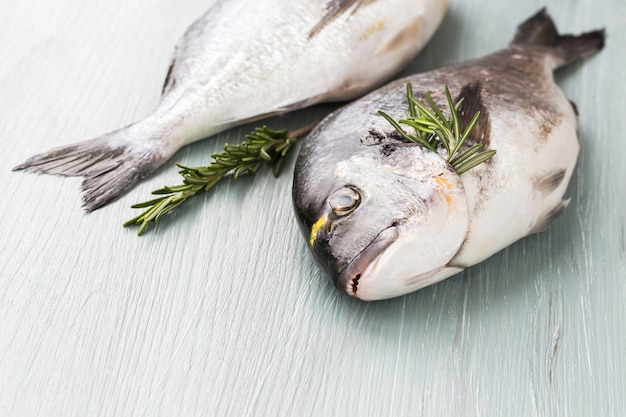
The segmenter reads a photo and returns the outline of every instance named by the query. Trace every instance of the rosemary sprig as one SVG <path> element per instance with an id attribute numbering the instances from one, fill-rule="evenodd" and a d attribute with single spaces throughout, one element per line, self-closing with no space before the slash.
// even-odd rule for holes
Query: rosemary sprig
<path id="1" fill-rule="evenodd" d="M 406 96 L 408 107 L 408 113 L 407 118 L 396 121 L 383 111 L 378 111 L 396 130 L 406 140 L 419 144 L 436 153 L 441 154 L 440 150 L 446 150 L 443 155 L 459 175 L 464 173 L 486 161 L 495 155 L 496 150 L 483 150 L 483 144 L 476 144 L 461 152 L 462 147 L 479 120 L 480 112 L 476 113 L 464 131 L 460 133 L 460 125 L 458 115 L 458 110 L 464 99 L 459 99 L 455 104 L 446 84 L 445 92 L 450 112 L 450 118 L 445 117 L 441 109 L 436 104 L 428 91 L 425 95 L 428 106 L 420 102 L 414 97 L 411 83 L 407 83 L 406 90 Z M 413 128 L 414 133 L 409 133 L 400 125 L 405 125 Z"/>
<path id="2" fill-rule="evenodd" d="M 298 138 L 310 131 L 317 122 L 295 131 L 281 130 L 273 130 L 265 126 L 256 129 L 245 137 L 248 139 L 239 145 L 225 145 L 223 153 L 212 155 L 213 162 L 205 167 L 189 167 L 177 164 L 180 169 L 179 174 L 183 176 L 183 184 L 175 186 L 166 186 L 151 193 L 160 197 L 142 203 L 134 204 L 132 208 L 148 208 L 143 213 L 125 222 L 124 226 L 139 226 L 138 235 L 142 235 L 150 223 L 158 221 L 162 216 L 171 211 L 195 195 L 209 190 L 227 175 L 231 174 L 235 180 L 245 173 L 255 174 L 264 163 L 272 164 L 275 177 L 279 174 L 284 158 L 292 148 Z"/>
<path id="3" fill-rule="evenodd" d="M 138 235 L 143 234 L 150 223 L 156 222 L 163 216 L 194 196 L 210 189 L 226 176 L 231 174 L 235 180 L 245 173 L 255 174 L 264 163 L 272 164 L 274 175 L 278 176 L 283 160 L 298 138 L 310 131 L 316 122 L 296 131 L 272 130 L 265 126 L 256 129 L 246 136 L 246 141 L 239 145 L 225 145 L 223 153 L 212 155 L 214 161 L 206 167 L 187 167 L 177 163 L 183 178 L 183 184 L 175 186 L 166 186 L 152 192 L 157 198 L 131 206 L 132 208 L 147 209 L 139 215 L 125 222 L 124 226 L 139 226 Z M 425 95 L 428 106 L 420 102 L 414 97 L 411 84 L 407 83 L 406 97 L 409 109 L 407 118 L 396 121 L 383 111 L 378 111 L 406 140 L 423 145 L 430 150 L 443 155 L 456 171 L 461 174 L 490 159 L 496 153 L 495 149 L 484 151 L 482 144 L 476 144 L 461 152 L 462 147 L 474 128 L 480 116 L 480 112 L 476 113 L 465 130 L 461 134 L 458 115 L 458 111 L 463 99 L 454 103 L 447 85 L 445 91 L 450 111 L 450 119 L 446 118 L 429 93 Z M 401 125 L 412 127 L 415 133 L 409 133 Z"/>

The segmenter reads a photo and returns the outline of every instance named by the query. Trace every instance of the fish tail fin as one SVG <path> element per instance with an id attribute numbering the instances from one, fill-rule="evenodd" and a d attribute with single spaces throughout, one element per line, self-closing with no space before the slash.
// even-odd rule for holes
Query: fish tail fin
<path id="1" fill-rule="evenodd" d="M 588 57 L 603 49 L 605 41 L 605 30 L 603 29 L 589 32 L 578 35 L 572 35 L 568 34 L 560 35 L 552 19 L 544 7 L 540 11 L 518 26 L 515 36 L 510 45 L 529 46 L 538 46 L 547 47 L 550 55 L 554 58 L 554 70 L 568 64 Z"/>
<path id="2" fill-rule="evenodd" d="M 145 131 L 140 122 L 93 139 L 64 146 L 34 156 L 12 169 L 16 171 L 22 170 L 26 171 L 67 176 L 82 176 L 83 208 L 89 212 L 104 206 L 117 198 L 136 183 L 153 172 L 173 155 L 177 149 L 168 149 L 164 140 L 154 135 L 142 135 Z"/>

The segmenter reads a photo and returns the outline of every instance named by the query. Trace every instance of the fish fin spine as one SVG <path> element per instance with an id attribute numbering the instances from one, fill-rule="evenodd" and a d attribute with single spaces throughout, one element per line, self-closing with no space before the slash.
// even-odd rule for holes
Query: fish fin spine
<path id="1" fill-rule="evenodd" d="M 516 33 L 511 43 L 514 46 L 540 46 L 549 48 L 549 54 L 555 58 L 554 68 L 556 69 L 592 55 L 604 48 L 605 39 L 605 30 L 603 29 L 584 33 L 579 35 L 559 34 L 553 20 L 547 12 L 545 8 L 543 9 L 518 26 Z"/>
<path id="2" fill-rule="evenodd" d="M 132 125 L 97 138 L 64 146 L 33 156 L 21 164 L 13 168 L 14 172 L 22 170 L 31 172 L 67 176 L 80 176 L 84 177 L 81 187 L 83 194 L 83 208 L 89 212 L 97 209 L 116 199 L 136 183 L 153 172 L 171 156 L 174 152 L 165 152 L 159 147 L 150 146 L 150 142 L 138 142 L 134 136 L 127 131 L 137 125 Z"/>

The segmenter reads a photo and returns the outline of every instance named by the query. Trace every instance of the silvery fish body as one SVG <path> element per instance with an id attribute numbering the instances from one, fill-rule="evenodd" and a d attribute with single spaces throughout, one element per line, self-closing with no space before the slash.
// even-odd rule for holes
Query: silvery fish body
<path id="1" fill-rule="evenodd" d="M 427 41 L 441 22 L 447 6 L 447 0 L 254 0 L 219 0 L 210 10 L 189 28 L 177 46 L 166 80 L 161 101 L 153 113 L 143 120 L 95 139 L 59 148 L 33 157 L 14 169 L 83 177 L 84 208 L 93 210 L 107 203 L 164 163 L 182 146 L 217 133 L 238 124 L 322 102 L 353 99 L 380 84 L 409 61 Z"/>
<path id="2" fill-rule="evenodd" d="M 339 289 L 351 296 L 367 300 L 390 298 L 408 293 L 453 275 L 485 259 L 520 238 L 543 229 L 560 214 L 567 204 L 563 197 L 579 152 L 576 109 L 554 82 L 552 71 L 602 49 L 604 42 L 604 31 L 596 31 L 577 36 L 560 36 L 548 14 L 543 10 L 519 26 L 514 40 L 508 48 L 483 58 L 394 81 L 328 116 L 307 138 L 297 159 L 293 187 L 293 201 L 300 225 L 316 259 L 329 274 Z M 430 92 L 440 109 L 448 109 L 443 86 L 448 85 L 453 96 L 464 99 L 459 110 L 462 125 L 478 111 L 482 113 L 467 146 L 477 142 L 497 152 L 492 159 L 459 176 L 442 156 L 419 145 L 406 142 L 377 111 L 383 110 L 397 120 L 406 117 L 405 84 L 411 82 L 416 97 L 425 103 L 425 92 Z"/>

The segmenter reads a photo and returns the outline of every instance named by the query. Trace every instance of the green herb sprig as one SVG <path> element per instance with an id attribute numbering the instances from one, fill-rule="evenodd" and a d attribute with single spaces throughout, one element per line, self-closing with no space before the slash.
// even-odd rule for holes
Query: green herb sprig
<path id="1" fill-rule="evenodd" d="M 450 112 L 450 118 L 447 118 L 433 100 L 428 91 L 425 95 L 429 108 L 414 97 L 411 83 L 407 83 L 406 90 L 406 97 L 409 108 L 407 118 L 396 121 L 383 111 L 378 111 L 396 130 L 406 140 L 422 145 L 433 152 L 440 154 L 440 150 L 445 149 L 445 154 L 443 155 L 459 175 L 464 173 L 488 160 L 495 155 L 496 150 L 483 150 L 483 144 L 476 144 L 461 152 L 462 147 L 479 120 L 480 112 L 475 114 L 464 131 L 460 131 L 458 111 L 464 99 L 459 99 L 455 104 L 446 84 L 445 92 Z M 414 133 L 409 133 L 400 125 L 405 125 L 413 128 Z"/>
<path id="2" fill-rule="evenodd" d="M 279 174 L 284 158 L 299 138 L 312 129 L 316 122 L 296 131 L 280 130 L 273 130 L 265 126 L 256 129 L 245 137 L 248 139 L 239 145 L 225 145 L 223 153 L 212 155 L 213 162 L 205 167 L 188 167 L 177 163 L 180 169 L 179 173 L 183 178 L 183 184 L 175 186 L 166 186 L 151 193 L 160 197 L 130 207 L 139 209 L 148 208 L 143 213 L 125 222 L 124 226 L 139 226 L 138 235 L 142 235 L 150 223 L 156 222 L 163 216 L 196 195 L 209 190 L 230 173 L 235 180 L 244 174 L 255 174 L 264 163 L 272 165 L 275 177 Z"/>
<path id="3" fill-rule="evenodd" d="M 265 126 L 256 129 L 246 136 L 246 141 L 239 145 L 225 145 L 223 153 L 212 155 L 214 161 L 206 167 L 187 167 L 177 163 L 183 178 L 183 184 L 175 186 L 166 186 L 151 193 L 160 197 L 142 203 L 136 204 L 130 207 L 146 210 L 139 215 L 127 221 L 123 226 L 139 226 L 138 235 L 142 235 L 150 223 L 155 223 L 163 216 L 196 195 L 209 190 L 225 177 L 231 175 L 235 179 L 244 174 L 255 174 L 264 163 L 272 165 L 275 177 L 279 174 L 284 158 L 293 147 L 297 139 L 312 129 L 318 123 L 316 122 L 296 131 L 272 130 Z M 476 125 L 480 116 L 480 112 L 476 113 L 464 131 L 460 132 L 458 112 L 463 99 L 454 103 L 447 85 L 445 91 L 450 111 L 450 118 L 445 117 L 442 111 L 435 103 L 429 92 L 425 95 L 429 108 L 414 97 L 411 84 L 407 83 L 406 96 L 409 109 L 407 118 L 396 121 L 383 111 L 378 111 L 406 140 L 422 145 L 433 152 L 442 154 L 457 172 L 462 174 L 491 158 L 497 152 L 493 150 L 483 150 L 482 144 L 476 144 L 461 152 L 463 145 Z M 409 133 L 401 125 L 413 127 L 414 133 Z"/>

